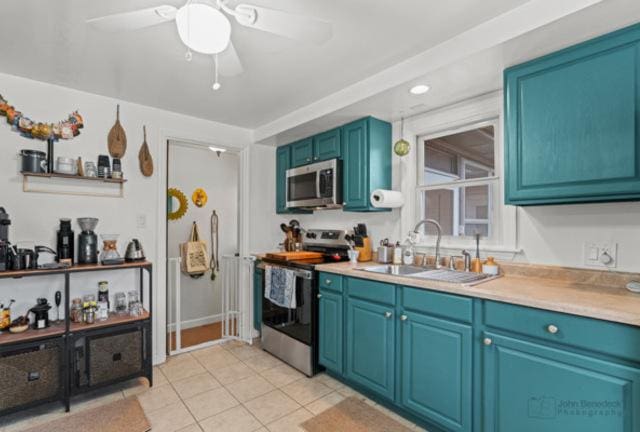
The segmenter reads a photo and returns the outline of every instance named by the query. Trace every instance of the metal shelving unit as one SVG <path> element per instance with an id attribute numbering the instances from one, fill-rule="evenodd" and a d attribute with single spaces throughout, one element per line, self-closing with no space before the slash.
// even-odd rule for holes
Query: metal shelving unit
<path id="1" fill-rule="evenodd" d="M 45 346 L 59 346 L 62 352 L 59 391 L 55 396 L 50 396 L 18 406 L 7 408 L 0 405 L 0 416 L 58 400 L 64 404 L 68 412 L 70 408 L 70 396 L 138 377 L 145 377 L 153 385 L 152 348 L 152 329 L 151 320 L 152 316 L 153 294 L 152 263 L 145 261 L 126 263 L 119 265 L 79 265 L 66 268 L 0 272 L 0 279 L 18 279 L 29 277 L 52 275 L 61 275 L 65 277 L 64 300 L 65 321 L 62 325 L 53 324 L 46 329 L 37 330 L 30 329 L 22 333 L 13 334 L 8 332 L 0 334 L 0 357 L 4 357 L 8 354 L 33 352 Z M 148 300 L 149 308 L 139 317 L 111 315 L 108 320 L 91 324 L 70 323 L 71 274 L 101 271 L 108 270 L 139 270 L 140 301 L 144 304 L 145 293 L 144 272 L 148 273 Z M 141 351 L 140 356 L 142 362 L 140 370 L 109 380 L 95 384 L 89 383 L 81 385 L 73 381 L 77 367 L 75 362 L 76 346 L 77 341 L 137 332 L 142 335 Z M 87 375 L 91 372 L 86 370 Z"/>

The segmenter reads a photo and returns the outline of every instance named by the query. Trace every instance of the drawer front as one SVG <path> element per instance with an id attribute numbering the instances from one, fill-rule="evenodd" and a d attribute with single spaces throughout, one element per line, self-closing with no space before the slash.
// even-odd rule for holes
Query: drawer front
<path id="1" fill-rule="evenodd" d="M 485 321 L 487 326 L 525 335 L 614 356 L 640 363 L 640 328 L 604 321 L 549 311 L 495 302 L 487 301 L 484 303 Z"/>
<path id="2" fill-rule="evenodd" d="M 472 322 L 473 299 L 464 297 L 407 287 L 403 287 L 403 298 L 402 305 L 404 309 L 426 313 L 430 315 L 435 315 L 460 321 L 470 323 Z"/>
<path id="3" fill-rule="evenodd" d="M 25 349 L 11 353 L 3 353 L 0 357 L 0 381 L 4 390 L 0 393 L 0 411 L 16 408 L 30 403 L 53 398 L 61 394 L 63 380 L 61 374 L 62 345 L 56 343 L 52 343 L 41 346 Z"/>
<path id="4" fill-rule="evenodd" d="M 112 334 L 88 338 L 89 385 L 95 385 L 123 378 L 141 372 L 143 368 L 143 333 L 142 329 L 137 329 L 114 335 Z"/>
<path id="5" fill-rule="evenodd" d="M 320 280 L 319 285 L 320 289 L 324 289 L 333 291 L 341 293 L 343 292 L 343 277 L 339 275 L 335 274 L 321 272 L 319 276 Z"/>
<path id="6" fill-rule="evenodd" d="M 348 294 L 349 296 L 384 304 L 390 305 L 392 306 L 396 304 L 396 286 L 391 284 L 356 278 L 347 278 L 347 284 Z"/>

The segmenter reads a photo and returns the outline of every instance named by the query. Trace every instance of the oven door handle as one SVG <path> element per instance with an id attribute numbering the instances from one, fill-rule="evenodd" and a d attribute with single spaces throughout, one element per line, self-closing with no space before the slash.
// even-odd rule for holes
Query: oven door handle
<path id="1" fill-rule="evenodd" d="M 293 271 L 296 277 L 301 278 L 307 280 L 314 280 L 314 275 L 312 271 L 290 268 L 291 267 L 280 266 L 269 264 L 271 267 L 284 269 Z M 264 262 L 260 262 L 257 267 L 260 269 L 266 270 L 266 266 L 267 266 Z"/>

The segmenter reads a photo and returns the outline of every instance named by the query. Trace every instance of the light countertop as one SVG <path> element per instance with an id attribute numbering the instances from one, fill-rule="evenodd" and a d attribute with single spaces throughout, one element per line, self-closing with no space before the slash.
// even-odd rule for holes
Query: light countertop
<path id="1" fill-rule="evenodd" d="M 372 280 L 491 300 L 604 320 L 637 326 L 640 326 L 640 294 L 631 292 L 625 288 L 627 281 L 635 279 L 640 281 L 640 275 L 563 268 L 559 267 L 524 265 L 507 265 L 502 267 L 505 273 L 502 277 L 472 286 L 445 282 L 431 281 L 386 274 L 382 274 L 362 271 L 362 268 L 381 265 L 373 262 L 359 263 L 355 266 L 348 262 L 316 265 L 319 271 Z M 545 277 L 533 276 L 544 273 Z"/>

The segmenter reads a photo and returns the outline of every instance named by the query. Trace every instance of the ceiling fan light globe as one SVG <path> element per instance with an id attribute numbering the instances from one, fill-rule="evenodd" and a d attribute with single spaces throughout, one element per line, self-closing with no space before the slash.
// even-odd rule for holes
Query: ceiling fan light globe
<path id="1" fill-rule="evenodd" d="M 215 8 L 209 5 L 200 3 L 190 3 L 180 8 L 176 14 L 175 20 L 179 36 L 182 41 L 187 47 L 196 52 L 204 54 L 216 54 L 225 50 L 229 44 L 231 32 L 231 26 L 229 21 L 225 15 Z"/>

